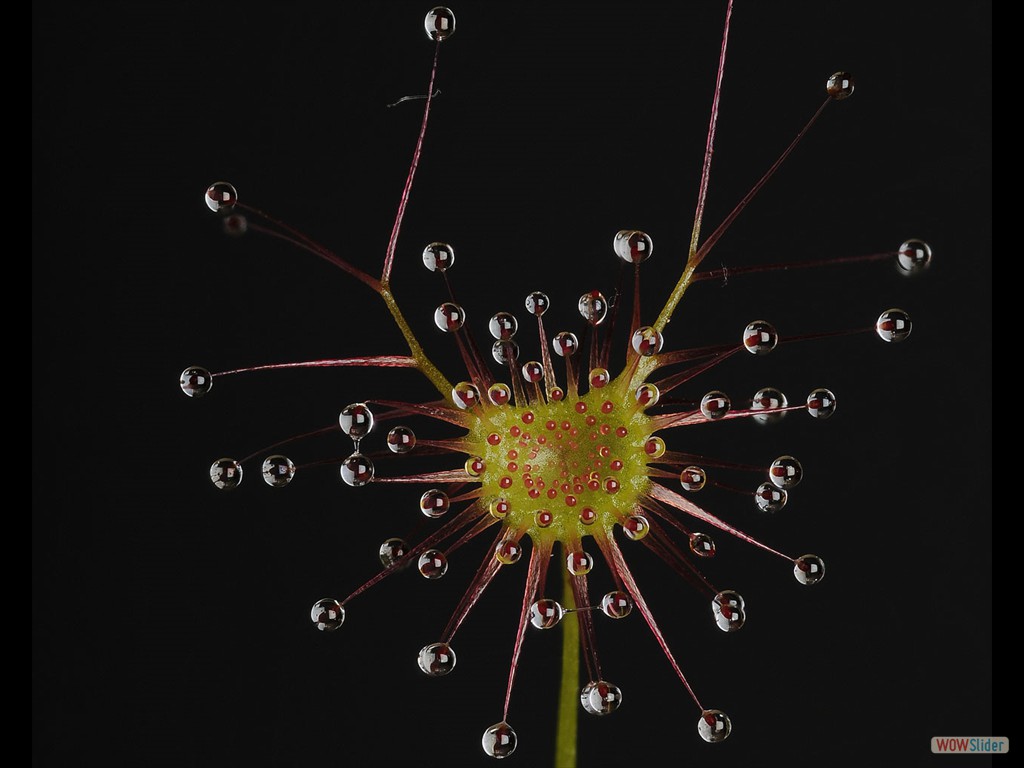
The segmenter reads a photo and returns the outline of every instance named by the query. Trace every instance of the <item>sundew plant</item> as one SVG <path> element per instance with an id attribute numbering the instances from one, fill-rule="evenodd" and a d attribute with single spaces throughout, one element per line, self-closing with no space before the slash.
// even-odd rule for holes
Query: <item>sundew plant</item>
<path id="1" fill-rule="evenodd" d="M 782 272 L 882 270 L 917 276 L 930 265 L 931 247 L 913 234 L 865 253 L 848 253 L 840 239 L 800 255 L 720 254 L 718 248 L 816 123 L 846 108 L 858 87 L 853 72 L 825 72 L 790 143 L 775 149 L 718 221 L 706 216 L 710 194 L 734 194 L 715 185 L 716 131 L 724 97 L 743 98 L 743 87 L 729 92 L 728 55 L 734 2 L 726 1 L 711 102 L 680 114 L 708 125 L 704 145 L 684 148 L 703 158 L 692 182 L 692 223 L 684 240 L 672 242 L 627 220 L 608 225 L 603 254 L 547 253 L 542 222 L 496 239 L 493 256 L 466 254 L 439 217 L 431 239 L 410 244 L 402 223 L 417 204 L 418 172 L 428 172 L 432 121 L 450 98 L 444 87 L 446 50 L 472 31 L 447 7 L 430 8 L 422 22 L 428 51 L 422 91 L 393 98 L 389 110 L 421 110 L 405 183 L 396 187 L 397 213 L 375 260 L 358 226 L 346 221 L 343 248 L 314 237 L 259 205 L 257 192 L 220 179 L 205 188 L 205 202 L 229 236 L 279 241 L 334 266 L 343 291 L 379 295 L 378 315 L 345 315 L 329 348 L 341 353 L 312 360 L 263 360 L 239 367 L 190 364 L 181 372 L 180 389 L 191 399 L 244 397 L 245 379 L 297 373 L 314 378 L 329 369 L 373 369 L 383 376 L 421 378 L 432 390 L 421 399 L 338 388 L 339 403 L 323 403 L 325 419 L 213 460 L 208 476 L 215 489 L 235 495 L 265 491 L 283 497 L 308 477 L 335 474 L 338 514 L 393 519 L 395 534 L 378 543 L 376 569 L 352 554 L 357 540 L 332 542 L 323 555 L 337 554 L 338 574 L 309 607 L 312 626 L 338 645 L 337 667 L 362 663 L 344 636 L 379 583 L 399 579 L 451 580 L 450 563 L 473 557 L 455 604 L 427 641 L 410 648 L 409 660 L 430 678 L 460 674 L 458 660 L 473 652 L 503 658 L 507 675 L 503 690 L 478 693 L 480 745 L 455 745 L 452 753 L 507 758 L 531 735 L 517 726 L 516 712 L 540 698 L 557 699 L 555 765 L 575 766 L 581 717 L 601 718 L 613 728 L 619 706 L 656 706 L 631 697 L 600 650 L 604 627 L 626 620 L 651 636 L 681 694 L 669 703 L 696 744 L 680 746 L 680 733 L 661 736 L 687 755 L 726 741 L 735 727 L 728 708 L 733 692 L 694 682 L 681 646 L 665 633 L 646 584 L 630 565 L 639 551 L 650 552 L 702 597 L 706 614 L 687 602 L 694 621 L 708 621 L 726 634 L 743 629 L 749 608 L 737 585 L 706 573 L 724 538 L 740 541 L 760 561 L 766 578 L 827 590 L 825 554 L 815 549 L 813 523 L 792 543 L 749 533 L 749 520 L 783 514 L 811 465 L 785 450 L 785 425 L 796 419 L 829 420 L 842 406 L 842 395 L 816 379 L 797 392 L 760 381 L 724 384 L 721 375 L 740 359 L 800 353 L 823 344 L 899 343 L 911 336 L 911 317 L 901 306 L 872 306 L 862 325 L 838 327 L 826 317 L 807 317 L 805 327 L 784 330 L 757 314 L 735 329 L 709 328 L 700 343 L 690 343 L 701 320 L 684 315 L 689 292 L 728 289 L 729 284 Z M 491 585 L 517 571 L 521 597 L 506 607 L 516 619 L 504 646 L 465 648 L 458 642 Z M 780 424 L 778 451 L 760 465 L 740 456 L 702 454 L 689 435 L 738 420 L 758 429 Z M 517 687 L 524 647 L 551 633 L 559 636 L 561 671 L 548 690 Z M 437 295 L 430 317 L 410 313 L 392 280 L 419 269 L 415 299 Z M 493 278 L 485 285 L 463 285 L 457 278 L 464 259 L 494 258 Z M 408 507 L 419 518 L 373 500 L 382 485 L 408 486 Z M 504 296 L 502 274 L 524 269 L 536 278 L 535 291 Z M 571 261 L 580 258 L 573 280 L 547 284 L 545 260 Z M 613 112 L 626 117 L 622 130 L 642 129 L 643 107 L 620 97 Z M 649 258 L 677 265 L 672 282 L 645 283 Z M 391 322 L 398 331 L 383 349 L 363 351 L 381 325 Z M 621 167 L 611 183 L 642 185 L 649 169 Z M 464 306 L 484 292 L 495 304 L 490 315 L 478 318 Z M 436 362 L 439 336 L 459 352 L 454 364 Z M 442 690 L 422 714 L 444 726 Z M 274 411 L 300 391 L 262 405 Z M 280 275 L 307 267 L 296 259 Z M 361 343 L 347 353 L 346 336 Z"/>

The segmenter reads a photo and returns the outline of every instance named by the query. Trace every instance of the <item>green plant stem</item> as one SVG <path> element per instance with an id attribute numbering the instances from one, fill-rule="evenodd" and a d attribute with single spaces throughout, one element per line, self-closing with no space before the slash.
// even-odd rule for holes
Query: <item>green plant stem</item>
<path id="1" fill-rule="evenodd" d="M 554 768 L 577 768 L 577 725 L 579 705 L 579 655 L 580 651 L 578 614 L 574 611 L 565 615 L 561 623 L 563 636 L 562 657 L 562 667 L 557 724 Z M 564 566 L 561 570 L 563 577 L 563 607 L 567 609 L 575 609 L 575 604 L 568 571 Z"/>

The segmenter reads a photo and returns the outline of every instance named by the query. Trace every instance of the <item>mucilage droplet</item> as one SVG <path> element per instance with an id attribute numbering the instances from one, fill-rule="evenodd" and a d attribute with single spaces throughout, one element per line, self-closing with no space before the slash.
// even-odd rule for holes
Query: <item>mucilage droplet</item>
<path id="1" fill-rule="evenodd" d="M 262 477 L 267 485 L 277 488 L 282 488 L 288 485 L 294 477 L 296 470 L 295 464 L 286 456 L 278 454 L 267 457 L 262 464 Z"/>
<path id="2" fill-rule="evenodd" d="M 241 464 L 236 460 L 229 458 L 220 458 L 211 465 L 209 474 L 211 481 L 219 490 L 231 490 L 237 487 L 241 483 L 243 476 L 243 469 Z"/>
<path id="3" fill-rule="evenodd" d="M 448 643 L 437 642 L 423 647 L 418 654 L 417 661 L 419 668 L 427 675 L 433 677 L 440 677 L 449 674 L 454 668 L 456 664 L 456 655 Z"/>
<path id="4" fill-rule="evenodd" d="M 341 627 L 345 619 L 345 609 L 338 601 L 332 598 L 324 598 L 316 602 L 311 609 L 310 616 L 315 627 L 320 631 L 331 632 Z"/>

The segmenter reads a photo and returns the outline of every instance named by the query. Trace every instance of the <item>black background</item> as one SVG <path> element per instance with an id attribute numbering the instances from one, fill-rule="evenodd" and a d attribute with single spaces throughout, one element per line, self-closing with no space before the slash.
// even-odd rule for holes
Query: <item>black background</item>
<path id="1" fill-rule="evenodd" d="M 448 575 L 436 584 L 404 572 L 352 603 L 345 627 L 331 636 L 314 631 L 307 609 L 320 596 L 345 594 L 375 571 L 378 542 L 421 529 L 413 489 L 343 487 L 333 469 L 308 470 L 280 493 L 259 482 L 257 461 L 236 493 L 217 493 L 205 478 L 209 463 L 333 421 L 343 404 L 368 397 L 430 398 L 431 388 L 411 371 L 300 371 L 224 379 L 206 399 L 191 402 L 177 390 L 178 371 L 193 362 L 218 370 L 259 363 L 405 351 L 379 299 L 321 261 L 255 235 L 229 240 L 201 201 L 207 183 L 229 178 L 248 202 L 274 212 L 372 273 L 378 271 L 421 116 L 421 103 L 385 104 L 425 90 L 432 50 L 420 27 L 425 4 L 139 4 L 33 3 L 33 756 L 37 766 L 483 765 L 479 734 L 499 718 L 526 561 L 499 577 L 455 639 L 460 668 L 446 680 L 426 680 L 415 667 L 416 650 L 437 637 L 486 548 L 485 536 L 454 556 Z M 749 624 L 735 636 L 718 632 L 704 601 L 641 546 L 626 552 L 676 654 L 705 704 L 729 711 L 735 731 L 726 745 L 706 746 L 695 733 L 697 712 L 639 618 L 597 624 L 604 674 L 623 688 L 626 703 L 611 719 L 581 721 L 581 766 L 601 763 L 891 765 L 928 764 L 931 735 L 993 733 L 992 686 L 990 5 L 830 1 L 739 4 L 734 16 L 705 233 L 723 218 L 821 102 L 825 77 L 840 67 L 858 74 L 856 96 L 829 108 L 804 143 L 708 258 L 709 268 L 894 250 L 905 237 L 924 237 L 936 250 L 931 270 L 907 280 L 888 263 L 732 280 L 693 288 L 666 332 L 669 347 L 734 341 L 746 321 L 764 316 L 786 334 L 869 326 L 882 309 L 902 305 L 916 321 L 908 343 L 889 346 L 868 335 L 781 348 L 766 359 L 741 358 L 692 383 L 691 396 L 719 386 L 740 399 L 771 383 L 798 400 L 814 386 L 830 386 L 840 398 L 836 417 L 820 423 L 796 413 L 772 429 L 736 422 L 668 434 L 670 447 L 762 464 L 785 452 L 800 456 L 808 475 L 783 512 L 766 521 L 740 496 L 706 490 L 703 504 L 789 553 L 820 552 L 829 577 L 815 589 L 800 588 L 780 561 L 720 535 L 709 578 L 746 596 Z M 461 378 L 452 345 L 429 321 L 443 286 L 418 263 L 422 245 L 437 238 L 453 243 L 459 258 L 450 276 L 480 340 L 494 310 L 521 310 L 524 294 L 541 287 L 553 297 L 548 330 L 579 329 L 573 305 L 581 291 L 615 286 L 614 231 L 639 227 L 654 236 L 655 255 L 643 268 L 644 317 L 651 319 L 678 274 L 689 235 L 720 41 L 722 3 L 529 5 L 462 2 L 455 36 L 442 48 L 437 100 L 398 253 L 393 289 L 428 349 L 451 378 Z M 549 764 L 558 676 L 558 635 L 529 634 L 509 717 L 520 737 L 517 765 Z M 299 463 L 346 452 L 336 438 L 295 449 Z M 523 350 L 535 349 L 535 331 L 523 324 Z"/>

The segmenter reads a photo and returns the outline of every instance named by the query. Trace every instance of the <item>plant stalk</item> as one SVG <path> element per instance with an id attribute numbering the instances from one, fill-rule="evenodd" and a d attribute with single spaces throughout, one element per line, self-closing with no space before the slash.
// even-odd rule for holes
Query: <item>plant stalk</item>
<path id="1" fill-rule="evenodd" d="M 573 611 L 566 614 L 561 621 L 563 637 L 562 652 L 562 666 L 557 723 L 554 767 L 559 768 L 577 768 L 577 726 L 579 707 L 579 659 L 580 647 L 578 614 Z M 564 566 L 560 569 L 563 577 L 563 609 L 576 609 L 568 571 Z"/>

